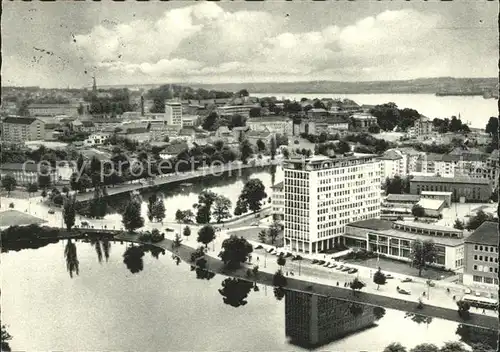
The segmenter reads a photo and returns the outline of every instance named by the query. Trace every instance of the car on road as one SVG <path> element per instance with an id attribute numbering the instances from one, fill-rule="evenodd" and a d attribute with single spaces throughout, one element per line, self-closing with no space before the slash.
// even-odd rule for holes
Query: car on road
<path id="1" fill-rule="evenodd" d="M 407 277 L 407 278 L 402 279 L 401 282 L 406 283 L 414 281 L 412 279 L 412 278 Z"/>
<path id="2" fill-rule="evenodd" d="M 341 271 L 344 272 L 351 270 L 351 268 L 346 266 L 342 268 Z"/>
<path id="3" fill-rule="evenodd" d="M 270 253 L 274 251 L 274 248 L 270 248 L 266 250 L 269 254 Z"/>
<path id="4" fill-rule="evenodd" d="M 412 293 L 408 290 L 405 290 L 400 288 L 398 291 L 398 293 L 406 295 L 410 295 Z"/>
<path id="5" fill-rule="evenodd" d="M 301 260 L 303 259 L 300 255 L 297 255 L 293 256 L 291 260 L 293 261 L 297 260 Z"/>
<path id="6" fill-rule="evenodd" d="M 357 270 L 359 269 L 353 268 L 348 271 L 349 274 L 353 274 L 359 271 Z"/>
<path id="7" fill-rule="evenodd" d="M 471 294 L 472 292 L 470 288 L 467 288 L 463 291 L 467 294 Z"/>
<path id="8" fill-rule="evenodd" d="M 291 257 L 294 255 L 292 253 L 288 252 L 287 252 L 285 256 L 285 258 Z"/>
<path id="9" fill-rule="evenodd" d="M 167 227 L 165 230 L 168 232 L 174 232 L 175 230 L 171 228 Z"/>
<path id="10" fill-rule="evenodd" d="M 56 212 L 52 209 L 49 209 L 48 213 L 50 214 L 54 214 Z"/>
<path id="11" fill-rule="evenodd" d="M 345 267 L 343 265 L 339 265 L 336 269 L 340 271 Z"/>
<path id="12" fill-rule="evenodd" d="M 334 263 L 332 263 L 327 267 L 331 268 L 335 268 L 337 265 Z"/>
<path id="13" fill-rule="evenodd" d="M 320 265 L 324 265 L 325 263 L 325 261 L 323 260 L 321 260 L 317 263 Z"/>
<path id="14" fill-rule="evenodd" d="M 330 263 L 331 262 L 327 262 L 322 266 L 327 267 L 329 267 Z"/>
<path id="15" fill-rule="evenodd" d="M 313 264 L 317 264 L 319 261 L 317 259 L 313 259 L 311 263 Z"/>
<path id="16" fill-rule="evenodd" d="M 386 279 L 394 279 L 394 278 L 391 274 L 387 274 L 385 275 Z"/>

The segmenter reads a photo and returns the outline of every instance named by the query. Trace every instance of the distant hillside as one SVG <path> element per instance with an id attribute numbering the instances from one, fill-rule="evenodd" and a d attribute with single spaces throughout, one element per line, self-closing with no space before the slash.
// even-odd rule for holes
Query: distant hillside
<path id="1" fill-rule="evenodd" d="M 265 83 L 227 83 L 217 84 L 175 83 L 196 88 L 201 88 L 235 92 L 245 88 L 251 93 L 322 93 L 345 94 L 395 93 L 408 94 L 414 93 L 441 94 L 469 93 L 472 95 L 481 95 L 486 91 L 493 91 L 498 90 L 498 78 L 459 78 L 444 77 L 440 78 L 423 78 L 411 80 L 387 81 L 350 82 L 328 81 L 287 82 Z M 159 84 L 151 84 L 135 85 L 120 85 L 120 87 L 151 89 L 150 88 L 161 86 Z M 100 88 L 110 87 L 112 86 L 100 86 Z"/>

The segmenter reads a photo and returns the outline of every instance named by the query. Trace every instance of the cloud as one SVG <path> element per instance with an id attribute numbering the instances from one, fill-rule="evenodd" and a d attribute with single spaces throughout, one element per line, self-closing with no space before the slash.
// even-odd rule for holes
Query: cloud
<path id="1" fill-rule="evenodd" d="M 332 23 L 318 30 L 306 32 L 294 32 L 284 31 L 284 19 L 262 11 L 241 11 L 231 12 L 210 1 L 165 12 L 158 21 L 140 20 L 109 26 L 98 25 L 86 34 L 80 34 L 75 37 L 77 42 L 75 54 L 83 55 L 88 64 L 110 73 L 134 75 L 155 79 L 163 77 L 206 80 L 234 78 L 261 81 L 267 80 L 271 77 L 314 79 L 392 79 L 412 78 L 433 75 L 459 75 L 468 65 L 459 60 L 454 60 L 454 54 L 472 60 L 476 52 L 486 53 L 483 62 L 496 57 L 497 53 L 488 54 L 483 48 L 459 45 L 454 37 L 455 33 L 436 32 L 436 28 L 447 23 L 445 19 L 434 13 L 427 14 L 412 10 L 385 11 L 343 27 Z M 487 68 L 475 69 L 472 73 L 486 72 L 495 66 L 486 64 Z"/>

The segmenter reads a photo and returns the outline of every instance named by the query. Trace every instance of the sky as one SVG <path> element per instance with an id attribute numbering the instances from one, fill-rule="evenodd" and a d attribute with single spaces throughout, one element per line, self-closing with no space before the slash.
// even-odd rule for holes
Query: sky
<path id="1" fill-rule="evenodd" d="M 498 2 L 459 0 L 448 2 L 429 1 L 419 2 L 358 0 L 354 2 L 269 1 L 263 2 L 209 2 L 187 1 L 118 3 L 104 2 L 3 2 L 2 19 L 2 86 L 77 87 L 90 86 L 94 74 L 99 85 L 120 84 L 275 82 L 319 80 L 352 81 L 393 80 L 429 77 L 498 77 Z"/>

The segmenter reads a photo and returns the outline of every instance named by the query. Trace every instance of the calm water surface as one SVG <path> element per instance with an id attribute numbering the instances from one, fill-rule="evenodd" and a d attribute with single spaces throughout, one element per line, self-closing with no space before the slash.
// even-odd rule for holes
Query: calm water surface
<path id="1" fill-rule="evenodd" d="M 279 98 L 283 97 L 300 101 L 303 97 L 310 99 L 315 98 L 346 98 L 354 100 L 359 104 L 377 105 L 389 102 L 393 102 L 397 104 L 399 108 L 412 108 L 418 111 L 422 114 L 431 118 L 448 118 L 460 115 L 463 121 L 470 121 L 472 127 L 485 128 L 490 116 L 498 116 L 498 111 L 497 100 L 493 99 L 485 99 L 481 96 L 444 96 L 440 97 L 433 94 L 339 94 L 303 94 L 281 93 L 252 93 L 252 96 L 260 97 L 273 96 Z"/>
<path id="2" fill-rule="evenodd" d="M 270 288 L 260 287 L 260 292 L 249 292 L 246 305 L 236 308 L 223 303 L 219 290 L 225 277 L 217 275 L 210 280 L 199 280 L 186 263 L 175 264 L 168 252 L 157 259 L 147 252 L 142 258 L 142 269 L 133 274 L 124 263 L 123 255 L 127 248 L 127 244 L 111 243 L 108 261 L 103 254 L 101 263 L 99 263 L 95 244 L 76 242 L 79 265 L 79 275 L 69 275 L 64 254 L 66 240 L 43 248 L 2 253 L 2 323 L 8 324 L 8 331 L 13 337 L 11 344 L 12 350 L 41 351 L 55 350 L 74 351 L 124 351 L 128 350 L 149 351 L 244 351 L 291 351 L 304 349 L 289 343 L 285 335 L 285 300 L 277 301 Z M 456 333 L 458 323 L 435 319 L 429 324 L 418 324 L 404 317 L 402 312 L 387 310 L 385 316 L 373 327 L 325 345 L 320 350 L 339 351 L 380 351 L 394 339 L 409 347 L 425 341 L 440 344 L 446 341 L 461 339 Z"/>
<path id="3" fill-rule="evenodd" d="M 195 213 L 192 207 L 198 200 L 198 196 L 202 191 L 207 190 L 223 195 L 231 200 L 232 204 L 232 208 L 231 213 L 233 213 L 238 198 L 246 182 L 251 179 L 257 178 L 261 180 L 264 185 L 268 197 L 272 196 L 271 186 L 272 186 L 273 177 L 269 167 L 264 169 L 246 169 L 239 171 L 233 171 L 231 175 L 209 176 L 193 180 L 186 182 L 191 182 L 193 186 L 187 187 L 182 187 L 177 183 L 173 185 L 165 185 L 156 192 L 164 194 L 164 202 L 166 210 L 166 216 L 165 221 L 175 221 L 175 213 L 177 209 L 185 210 L 190 209 Z M 113 197 L 110 201 L 111 206 L 116 212 L 128 202 L 128 195 Z M 142 212 L 144 217 L 147 218 L 147 199 L 153 192 L 146 192 L 142 194 L 143 200 Z M 274 184 L 283 180 L 283 170 L 279 167 L 275 167 Z M 121 221 L 121 215 L 115 213 L 106 215 L 106 219 L 112 219 L 120 223 Z"/>

